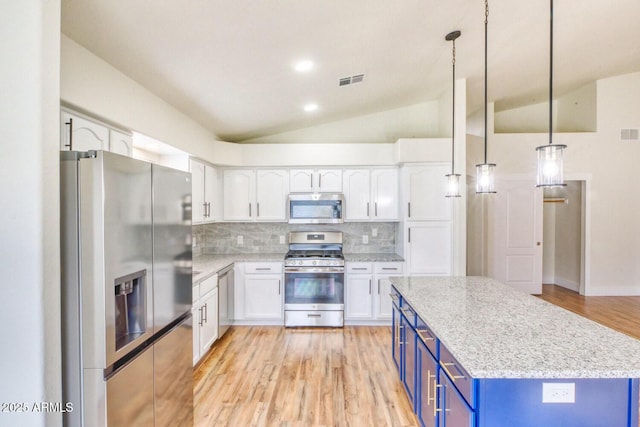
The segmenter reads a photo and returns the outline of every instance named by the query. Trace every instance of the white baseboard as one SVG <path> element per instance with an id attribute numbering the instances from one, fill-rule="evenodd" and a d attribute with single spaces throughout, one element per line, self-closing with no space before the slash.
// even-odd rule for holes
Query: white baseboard
<path id="1" fill-rule="evenodd" d="M 560 277 L 556 276 L 555 278 L 555 282 L 551 282 L 558 285 L 576 292 L 579 292 L 580 286 L 579 282 L 577 282 Z"/>
<path id="2" fill-rule="evenodd" d="M 589 293 L 584 296 L 640 296 L 640 289 L 636 288 L 632 288 L 625 286 L 601 286 L 599 287 L 592 285 L 589 288 Z"/>

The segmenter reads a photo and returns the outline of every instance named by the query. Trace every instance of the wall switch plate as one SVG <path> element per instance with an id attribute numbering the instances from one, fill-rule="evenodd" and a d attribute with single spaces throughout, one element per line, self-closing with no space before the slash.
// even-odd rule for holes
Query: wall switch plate
<path id="1" fill-rule="evenodd" d="M 378 232 L 377 228 L 372 228 L 371 232 L 372 236 L 373 237 L 377 237 L 378 233 Z"/>
<path id="2" fill-rule="evenodd" d="M 542 403 L 575 403 L 575 383 L 542 383 Z"/>
<path id="3" fill-rule="evenodd" d="M 368 244 L 368 235 L 363 235 L 362 238 L 362 243 L 364 244 Z"/>
<path id="4" fill-rule="evenodd" d="M 280 245 L 281 244 L 285 244 L 285 237 L 284 235 L 280 235 L 279 238 Z"/>
<path id="5" fill-rule="evenodd" d="M 237 245 L 243 245 L 243 237 L 242 235 L 238 235 L 237 238 Z"/>

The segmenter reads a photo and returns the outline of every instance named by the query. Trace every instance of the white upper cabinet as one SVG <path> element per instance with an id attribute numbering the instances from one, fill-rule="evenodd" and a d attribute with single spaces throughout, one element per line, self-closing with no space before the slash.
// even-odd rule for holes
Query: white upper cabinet
<path id="1" fill-rule="evenodd" d="M 105 126 L 62 110 L 61 116 L 62 120 L 61 127 L 61 142 L 60 149 L 65 151 L 109 150 L 109 128 Z"/>
<path id="2" fill-rule="evenodd" d="M 405 207 L 404 205 L 406 218 L 411 221 L 445 221 L 451 219 L 451 210 L 450 199 L 445 197 L 446 181 L 445 175 L 450 172 L 450 165 L 442 163 L 437 164 L 421 165 L 413 165 L 407 166 L 404 170 L 404 180 L 407 198 Z"/>
<path id="3" fill-rule="evenodd" d="M 132 136 L 128 134 L 118 131 L 111 129 L 109 133 L 109 151 L 127 156 L 132 156 L 133 148 L 133 143 Z"/>
<path id="4" fill-rule="evenodd" d="M 342 169 L 290 169 L 290 192 L 317 192 L 340 193 L 343 191 L 342 180 Z"/>
<path id="5" fill-rule="evenodd" d="M 286 204 L 288 192 L 288 175 L 286 170 L 256 170 L 238 169 L 238 170 L 224 170 L 224 197 L 223 208 L 224 212 L 223 219 L 227 221 L 286 221 Z"/>
<path id="6" fill-rule="evenodd" d="M 223 219 L 226 221 L 249 221 L 253 220 L 255 213 L 255 196 L 256 192 L 255 175 L 255 170 L 248 170 L 242 169 L 240 170 L 225 170 L 223 180 L 224 193 L 223 208 Z"/>
<path id="7" fill-rule="evenodd" d="M 370 169 L 346 169 L 344 173 L 345 213 L 345 221 L 359 221 L 364 220 L 368 221 L 370 218 L 371 208 Z"/>
<path id="8" fill-rule="evenodd" d="M 379 169 L 345 169 L 344 174 L 344 189 L 346 201 L 345 206 L 346 214 L 344 218 L 348 221 L 393 221 L 398 220 L 399 189 L 398 184 L 398 169 L 393 168 Z"/>
<path id="9" fill-rule="evenodd" d="M 286 209 L 288 189 L 288 178 L 287 171 L 283 170 L 258 170 L 256 176 L 257 176 L 256 187 L 256 206 L 255 219 L 258 221 L 284 221 L 286 218 Z"/>
<path id="10" fill-rule="evenodd" d="M 201 223 L 212 222 L 217 218 L 216 213 L 218 211 L 217 188 L 218 184 L 217 171 L 214 167 L 199 161 L 192 159 L 190 161 L 190 170 L 192 174 L 192 215 L 193 223 Z"/>
<path id="11" fill-rule="evenodd" d="M 394 168 L 386 169 L 373 169 L 371 173 L 371 197 L 373 205 L 371 210 L 371 219 L 383 221 L 388 220 L 399 220 L 398 210 L 399 204 L 399 178 L 398 169 Z"/>

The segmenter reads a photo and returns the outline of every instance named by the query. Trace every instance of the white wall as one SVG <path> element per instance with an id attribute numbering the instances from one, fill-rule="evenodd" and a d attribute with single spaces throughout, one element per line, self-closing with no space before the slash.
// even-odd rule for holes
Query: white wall
<path id="1" fill-rule="evenodd" d="M 569 145 L 565 153 L 565 173 L 574 174 L 590 173 L 592 177 L 590 204 L 591 208 L 591 241 L 590 264 L 591 277 L 588 295 L 640 295 L 640 271 L 637 267 L 640 256 L 640 224 L 640 200 L 637 196 L 637 184 L 640 180 L 640 169 L 637 165 L 640 154 L 640 143 L 619 143 L 619 129 L 625 127 L 640 127 L 640 72 L 597 81 L 597 132 L 587 133 L 554 133 L 554 143 Z M 490 161 L 497 163 L 497 174 L 529 174 L 534 186 L 536 165 L 535 147 L 549 142 L 546 133 L 490 134 Z M 468 146 L 468 163 L 481 162 L 481 158 L 472 158 L 472 151 Z M 490 132 L 494 128 L 490 119 Z"/>
<path id="2" fill-rule="evenodd" d="M 0 122 L 3 133 L 4 152 L 0 159 L 0 181 L 2 186 L 3 208 L 0 212 L 2 244 L 0 251 L 0 338 L 4 346 L 0 356 L 0 403 L 23 402 L 30 404 L 44 401 L 61 402 L 60 363 L 60 311 L 59 196 L 58 173 L 59 163 L 59 56 L 60 0 L 0 2 L 0 51 L 4 66 L 0 68 L 1 95 L 0 100 Z M 25 413 L 0 413 L 0 425 L 43 426 L 60 426 L 60 414 L 29 411 Z"/>

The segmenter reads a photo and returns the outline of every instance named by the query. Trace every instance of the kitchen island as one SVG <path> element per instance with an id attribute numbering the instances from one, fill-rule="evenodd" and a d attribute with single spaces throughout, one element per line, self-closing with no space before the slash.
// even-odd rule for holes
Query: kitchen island
<path id="1" fill-rule="evenodd" d="M 485 427 L 490 426 L 638 426 L 638 379 L 640 375 L 640 341 L 627 336 L 491 279 L 480 277 L 391 277 L 394 305 L 393 328 L 393 358 L 415 411 L 425 426 L 447 425 Z"/>

